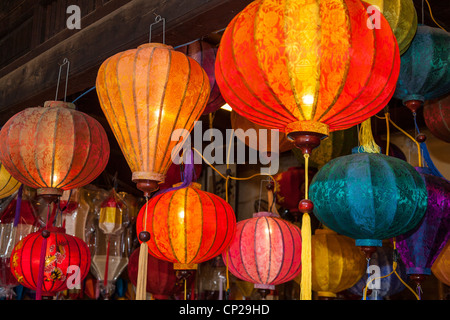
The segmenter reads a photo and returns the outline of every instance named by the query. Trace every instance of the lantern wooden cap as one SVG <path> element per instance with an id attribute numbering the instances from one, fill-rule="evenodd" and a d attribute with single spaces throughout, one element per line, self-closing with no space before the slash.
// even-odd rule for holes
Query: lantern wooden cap
<path id="1" fill-rule="evenodd" d="M 44 103 L 44 107 L 60 107 L 67 108 L 75 110 L 76 109 L 75 104 L 69 102 L 59 101 L 45 101 Z"/>
<path id="2" fill-rule="evenodd" d="M 319 146 L 321 142 L 321 140 L 328 136 L 321 133 L 315 132 L 304 132 L 299 131 L 295 132 L 291 132 L 288 137 L 294 140 L 294 145 L 302 151 L 302 154 L 311 154 L 313 150 Z"/>

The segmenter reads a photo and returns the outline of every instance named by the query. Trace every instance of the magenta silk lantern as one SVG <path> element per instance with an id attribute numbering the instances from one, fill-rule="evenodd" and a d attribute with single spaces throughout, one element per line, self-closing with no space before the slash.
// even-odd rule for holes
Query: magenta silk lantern
<path id="1" fill-rule="evenodd" d="M 296 277 L 301 271 L 301 232 L 299 228 L 293 224 L 269 212 L 258 212 L 253 215 L 253 218 L 243 220 L 237 223 L 235 236 L 230 245 L 229 249 L 222 254 L 223 260 L 228 267 L 230 272 L 238 278 L 255 284 L 255 288 L 272 290 L 275 289 L 275 285 L 289 281 Z"/>

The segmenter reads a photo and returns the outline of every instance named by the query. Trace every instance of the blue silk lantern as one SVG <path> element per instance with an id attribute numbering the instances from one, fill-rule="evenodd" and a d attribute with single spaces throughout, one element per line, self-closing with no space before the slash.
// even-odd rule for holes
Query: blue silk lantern
<path id="1" fill-rule="evenodd" d="M 431 268 L 434 262 L 444 247 L 450 236 L 450 182 L 443 178 L 432 175 L 428 168 L 416 168 L 423 178 L 426 185 L 428 196 L 428 203 L 426 212 L 421 222 L 414 228 L 408 232 L 397 237 L 397 248 L 401 258 L 406 266 L 406 270 L 411 279 L 415 281 L 418 285 L 431 273 Z"/>
<path id="2" fill-rule="evenodd" d="M 405 233 L 415 227 L 423 217 L 427 206 L 427 193 L 425 183 L 417 171 L 405 161 L 378 153 L 355 153 L 353 154 L 336 158 L 327 163 L 314 177 L 310 189 L 310 198 L 314 204 L 314 214 L 324 225 L 340 234 L 345 235 L 356 240 L 355 244 L 363 249 L 369 249 L 365 254 L 369 258 L 375 247 L 382 247 L 382 241 Z"/>
<path id="3" fill-rule="evenodd" d="M 441 97 L 450 92 L 450 34 L 439 28 L 435 28 L 423 25 L 419 25 L 415 36 L 409 48 L 401 57 L 401 66 L 394 97 L 401 100 L 414 114 L 424 101 Z"/>
<path id="4" fill-rule="evenodd" d="M 393 270 L 393 248 L 390 246 L 385 246 L 381 247 L 377 247 L 376 251 L 373 253 L 370 264 L 378 266 L 380 269 L 380 277 L 390 274 L 390 276 L 379 279 L 379 288 L 372 290 L 372 295 L 367 296 L 367 300 L 381 300 L 388 296 L 391 296 L 401 292 L 406 288 L 399 278 L 400 277 L 406 284 L 407 280 L 406 266 L 401 261 L 397 261 L 396 271 L 398 275 L 391 273 Z M 354 286 L 348 289 L 349 292 L 363 297 L 368 278 L 367 272 Z"/>

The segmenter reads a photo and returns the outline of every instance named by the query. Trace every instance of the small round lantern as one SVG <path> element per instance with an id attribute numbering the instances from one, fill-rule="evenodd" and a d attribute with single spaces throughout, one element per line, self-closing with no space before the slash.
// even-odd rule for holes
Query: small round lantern
<path id="1" fill-rule="evenodd" d="M 424 215 L 427 207 L 427 193 L 425 183 L 417 171 L 408 163 L 400 159 L 377 153 L 355 153 L 351 155 L 339 157 L 328 162 L 314 177 L 311 185 L 310 192 L 314 205 L 314 214 L 324 225 L 340 234 L 356 239 L 356 245 L 368 250 L 368 258 L 375 247 L 382 245 L 382 240 L 391 238 L 404 233 L 412 229 L 420 222 Z"/>
<path id="2" fill-rule="evenodd" d="M 400 72 L 394 95 L 394 97 L 402 101 L 404 105 L 414 113 L 422 106 L 424 101 L 441 97 L 450 92 L 450 63 L 449 59 L 450 49 L 450 37 L 449 33 L 444 31 L 439 28 L 435 28 L 423 25 L 419 25 L 415 36 L 409 48 L 401 58 L 401 63 Z"/>
<path id="3" fill-rule="evenodd" d="M 216 111 L 226 103 L 222 96 L 219 88 L 216 82 L 215 75 L 215 61 L 216 59 L 217 47 L 212 46 L 209 42 L 198 40 L 187 45 L 179 47 L 176 50 L 181 52 L 198 62 L 205 71 L 208 77 L 211 91 L 205 108 L 202 114 L 205 115 Z"/>
<path id="4" fill-rule="evenodd" d="M 161 300 L 169 299 L 179 288 L 177 286 L 177 278 L 173 267 L 173 263 L 158 259 L 147 253 L 148 255 L 148 259 L 147 280 L 146 291 L 152 294 L 154 299 Z M 137 286 L 139 256 L 140 248 L 139 247 L 133 251 L 129 258 L 127 269 L 129 278 L 133 285 Z"/>
<path id="5" fill-rule="evenodd" d="M 437 279 L 448 286 L 450 286 L 450 241 L 447 241 L 447 243 L 437 258 L 434 262 L 431 268 L 432 273 L 436 276 Z"/>
<path id="6" fill-rule="evenodd" d="M 254 214 L 252 218 L 238 222 L 236 228 L 236 233 L 233 240 L 230 245 L 229 249 L 222 254 L 222 258 L 231 273 L 235 276 L 242 280 L 254 283 L 254 287 L 260 290 L 263 296 L 270 290 L 275 289 L 275 285 L 287 282 L 295 278 L 301 271 L 301 232 L 299 228 L 293 224 L 269 212 L 259 212 Z"/>
<path id="7" fill-rule="evenodd" d="M 443 178 L 432 175 L 428 168 L 416 168 L 425 181 L 428 197 L 428 205 L 424 217 L 416 227 L 409 231 L 396 237 L 397 243 L 397 249 L 406 267 L 407 274 L 420 286 L 427 276 L 431 275 L 431 267 L 450 237 L 450 182 Z"/>
<path id="8" fill-rule="evenodd" d="M 412 0 L 365 0 L 365 2 L 376 6 L 386 19 L 393 31 L 397 41 L 401 56 L 408 49 L 416 33 L 418 22 L 416 9 Z"/>
<path id="9" fill-rule="evenodd" d="M 42 282 L 42 295 L 53 295 L 68 288 L 68 283 L 75 285 L 77 280 L 82 281 L 88 274 L 91 262 L 91 257 L 90 252 L 86 244 L 79 238 L 66 234 L 64 228 L 49 227 L 43 230 L 32 233 L 17 243 L 11 255 L 11 271 L 21 285 L 36 291 L 38 284 Z M 42 278 L 39 277 L 41 264 L 43 264 L 43 271 Z M 45 260 L 41 262 L 42 250 L 46 253 L 43 256 Z"/>
<path id="10" fill-rule="evenodd" d="M 366 267 L 366 261 L 364 257 L 355 245 L 351 238 L 341 235 L 329 229 L 316 229 L 315 233 L 312 237 L 312 289 L 317 292 L 319 299 L 331 299 L 336 297 L 337 293 L 350 288 L 358 282 L 364 274 Z"/>
<path id="11" fill-rule="evenodd" d="M 144 239 L 147 243 L 149 253 L 159 259 L 174 263 L 174 270 L 197 270 L 197 264 L 210 259 L 222 253 L 230 243 L 234 235 L 236 224 L 235 214 L 231 206 L 223 199 L 211 193 L 199 189 L 200 185 L 192 182 L 188 187 L 167 191 L 152 198 L 140 210 L 136 223 L 137 234 L 140 235 L 143 231 L 149 234 L 150 239 Z M 143 239 L 138 240 L 142 243 Z"/>
<path id="12" fill-rule="evenodd" d="M 0 162 L 0 199 L 3 199 L 11 195 L 16 191 L 18 190 L 21 184 L 13 177 L 10 174 L 2 164 Z"/>
<path id="13" fill-rule="evenodd" d="M 388 243 L 383 243 L 383 247 L 377 247 L 371 258 L 370 263 L 371 265 L 379 267 L 380 273 L 379 277 L 391 274 L 390 276 L 375 280 L 379 282 L 379 287 L 373 290 L 367 297 L 368 300 L 381 300 L 385 298 L 399 293 L 406 288 L 402 281 L 406 283 L 408 279 L 405 266 L 401 261 L 398 260 L 396 270 L 397 274 L 392 273 L 393 269 L 393 261 L 394 253 L 392 245 Z M 366 272 L 355 285 L 348 289 L 350 293 L 363 297 L 364 295 L 364 291 L 366 287 L 368 279 L 367 273 Z"/>
<path id="14" fill-rule="evenodd" d="M 440 99 L 437 99 L 426 101 L 424 105 L 423 114 L 426 126 L 435 137 L 445 142 L 450 143 L 450 94 Z"/>
<path id="15" fill-rule="evenodd" d="M 58 101 L 46 101 L 43 107 L 28 108 L 14 115 L 3 127 L 0 133 L 0 160 L 13 177 L 27 186 L 37 189 L 37 194 L 44 196 L 51 200 L 57 199 L 64 191 L 86 185 L 99 176 L 106 166 L 109 158 L 110 150 L 108 139 L 105 130 L 98 121 L 88 115 L 76 110 L 74 104 Z"/>

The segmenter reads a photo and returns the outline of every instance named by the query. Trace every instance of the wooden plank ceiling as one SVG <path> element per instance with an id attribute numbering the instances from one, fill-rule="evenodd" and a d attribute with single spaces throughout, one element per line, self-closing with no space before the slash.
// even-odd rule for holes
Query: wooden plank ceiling
<path id="1" fill-rule="evenodd" d="M 71 101 L 87 90 L 94 86 L 98 68 L 105 59 L 118 52 L 135 47 L 149 41 L 149 25 L 154 22 L 156 15 L 166 18 L 165 42 L 175 47 L 201 38 L 218 46 L 222 31 L 236 14 L 252 1 L 250 0 L 73 0 L 2 0 L 0 6 L 0 125 L 4 124 L 12 115 L 28 107 L 42 105 L 45 100 L 54 100 L 60 63 L 66 58 L 71 62 L 67 92 L 67 101 Z M 109 168 L 110 172 L 116 168 L 128 168 L 101 111 L 95 89 L 77 101 L 77 109 L 93 116 L 103 123 L 111 139 L 112 153 Z M 450 30 L 450 7 L 446 1 L 438 0 L 428 0 L 432 9 L 434 19 L 445 29 Z M 394 99 L 388 104 L 393 118 L 398 119 L 401 126 L 407 129 L 412 127 L 409 111 Z M 81 30 L 69 30 L 66 26 L 66 7 L 73 4 L 78 5 L 81 10 Z M 425 0 L 414 0 L 420 23 L 436 27 Z M 161 42 L 162 29 L 161 24 L 152 30 L 152 41 Z M 226 112 L 220 112 L 225 121 L 216 121 L 215 124 L 223 129 L 229 125 Z M 123 180 L 130 180 L 131 173 L 122 169 Z M 381 122 L 376 128 L 382 134 L 385 128 Z M 423 118 L 419 111 L 419 124 L 424 125 Z M 62 99 L 64 90 L 60 88 L 58 99 Z"/>

